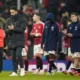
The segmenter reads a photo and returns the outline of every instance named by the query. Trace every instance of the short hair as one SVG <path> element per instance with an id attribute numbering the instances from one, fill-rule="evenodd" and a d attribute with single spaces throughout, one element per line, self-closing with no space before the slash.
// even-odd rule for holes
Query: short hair
<path id="1" fill-rule="evenodd" d="M 72 12 L 71 15 L 75 15 L 78 16 L 78 13 L 74 12 Z"/>
<path id="2" fill-rule="evenodd" d="M 10 9 L 11 11 L 11 9 L 17 11 L 17 7 L 15 6 L 11 6 Z"/>

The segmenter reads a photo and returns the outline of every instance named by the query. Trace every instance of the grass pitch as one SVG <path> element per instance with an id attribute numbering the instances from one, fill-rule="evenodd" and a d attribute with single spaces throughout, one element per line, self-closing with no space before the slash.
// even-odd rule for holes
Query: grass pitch
<path id="1" fill-rule="evenodd" d="M 68 75 L 70 74 L 65 75 L 62 73 L 57 73 L 53 76 L 54 75 L 45 75 L 47 74 L 41 75 L 34 75 L 31 73 L 29 73 L 22 77 L 18 75 L 17 77 L 11 77 L 9 76 L 11 72 L 6 72 L 8 71 L 0 73 L 0 80 L 80 80 L 80 77 L 74 76 Z"/>

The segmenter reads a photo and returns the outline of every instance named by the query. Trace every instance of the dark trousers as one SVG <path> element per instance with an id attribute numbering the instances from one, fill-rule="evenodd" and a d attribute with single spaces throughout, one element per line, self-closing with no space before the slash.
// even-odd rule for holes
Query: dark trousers
<path id="1" fill-rule="evenodd" d="M 3 67 L 3 48 L 0 48 L 0 73 L 2 71 Z"/>
<path id="2" fill-rule="evenodd" d="M 33 45 L 32 43 L 29 47 L 28 45 L 28 56 L 27 54 L 28 60 L 32 60 L 33 58 Z"/>
<path id="3" fill-rule="evenodd" d="M 17 59 L 16 59 L 17 57 L 20 65 L 20 68 L 23 68 L 23 62 L 22 53 L 21 55 L 22 51 L 23 48 L 22 47 L 18 47 L 16 48 L 11 50 L 12 56 L 12 62 L 13 68 L 13 72 L 16 72 L 17 74 Z"/>

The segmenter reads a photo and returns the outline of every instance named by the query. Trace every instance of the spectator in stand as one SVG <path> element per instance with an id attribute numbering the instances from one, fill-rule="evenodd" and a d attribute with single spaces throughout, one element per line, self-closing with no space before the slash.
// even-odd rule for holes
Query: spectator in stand
<path id="1" fill-rule="evenodd" d="M 66 29 L 67 29 L 67 23 L 69 19 L 69 12 L 68 11 L 64 11 L 62 14 L 62 18 L 61 21 L 63 25 L 63 30 Z"/>
<path id="2" fill-rule="evenodd" d="M 28 5 L 24 5 L 23 8 L 23 14 L 26 20 L 27 23 L 30 16 L 28 10 Z"/>
<path id="3" fill-rule="evenodd" d="M 33 10 L 32 5 L 28 5 L 28 11 L 31 16 L 33 15 Z"/>
<path id="4" fill-rule="evenodd" d="M 41 17 L 41 21 L 45 22 L 47 13 L 47 9 L 46 9 L 44 4 L 41 4 L 41 6 L 39 10 Z"/>
<path id="5" fill-rule="evenodd" d="M 4 28 L 5 30 L 5 26 L 7 22 L 4 18 L 0 17 L 0 24 L 3 30 Z"/>
<path id="6" fill-rule="evenodd" d="M 7 7 L 5 7 L 5 9 L 1 16 L 6 20 L 10 17 L 9 8 Z"/>

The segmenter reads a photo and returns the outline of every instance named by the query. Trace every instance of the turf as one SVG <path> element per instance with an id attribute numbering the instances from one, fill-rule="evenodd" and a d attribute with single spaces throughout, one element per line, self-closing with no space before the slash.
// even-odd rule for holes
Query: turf
<path id="1" fill-rule="evenodd" d="M 26 74 L 24 77 L 19 76 L 15 77 L 10 77 L 9 74 L 10 76 L 10 72 L 4 72 L 0 73 L 0 80 L 80 80 L 80 77 L 74 76 L 72 76 L 68 74 L 69 75 L 65 75 L 62 73 L 56 73 L 54 76 L 50 75 L 34 75 L 31 73 Z"/>

